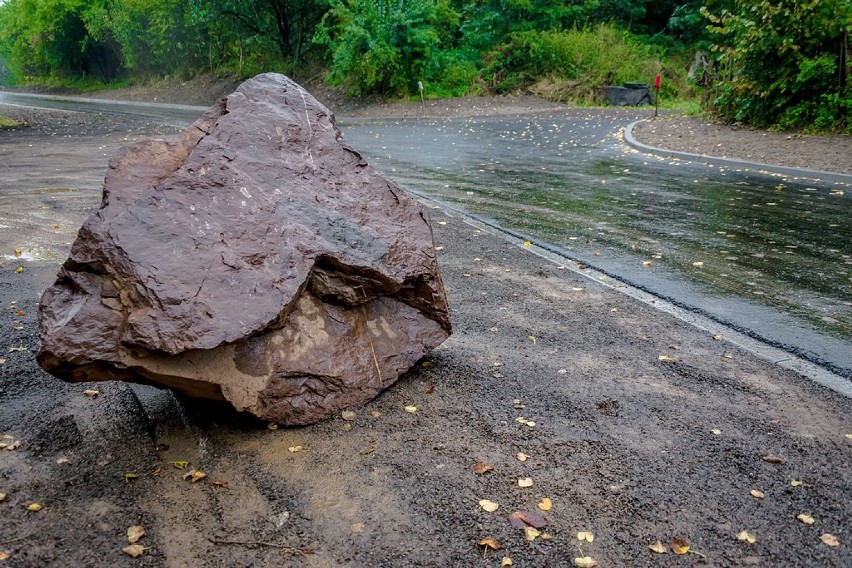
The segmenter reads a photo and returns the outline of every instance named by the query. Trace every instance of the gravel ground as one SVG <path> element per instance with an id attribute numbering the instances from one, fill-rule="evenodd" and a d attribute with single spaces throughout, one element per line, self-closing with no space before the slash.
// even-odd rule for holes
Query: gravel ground
<path id="1" fill-rule="evenodd" d="M 516 566 L 568 566 L 577 558 L 589 556 L 601 566 L 849 566 L 852 562 L 852 402 L 737 348 L 713 330 L 699 330 L 583 275 L 582 266 L 560 266 L 530 253 L 522 244 L 491 235 L 439 209 L 430 209 L 456 332 L 448 341 L 347 422 L 338 417 L 310 427 L 272 429 L 226 407 L 178 399 L 167 392 L 115 383 L 67 385 L 41 371 L 36 364 L 36 299 L 54 277 L 61 257 L 21 262 L 10 253 L 14 247 L 27 251 L 34 231 L 21 207 L 39 208 L 41 223 L 63 219 L 50 246 L 62 251 L 87 212 L 99 202 L 99 188 L 90 181 L 66 182 L 69 192 L 33 200 L 26 191 L 49 187 L 57 169 L 106 167 L 104 155 L 151 126 L 125 118 L 31 112 L 27 130 L 0 134 L 5 173 L 0 184 L 0 225 L 9 226 L 0 259 L 0 397 L 0 432 L 15 449 L 0 452 L 0 546 L 8 566 L 498 566 L 505 556 Z M 531 541 L 507 519 L 515 510 L 537 513 L 545 524 Z M 144 556 L 134 560 L 122 552 L 129 525 L 144 526 Z M 196 484 L 183 479 L 182 461 L 208 475 Z M 673 539 L 686 539 L 691 549 L 683 557 L 672 553 Z M 501 543 L 495 552 L 476 543 L 487 537 Z M 669 552 L 660 555 L 647 548 L 659 539 Z M 481 499 L 500 504 L 495 512 L 483 510 Z M 580 531 L 594 533 L 593 543 L 576 538 Z M 37 150 L 54 158 L 28 162 Z M 737 538 L 743 530 L 756 539 L 753 543 Z M 82 394 L 86 388 L 100 391 L 94 399 Z M 11 179 L 22 197 L 10 197 Z M 809 514 L 813 525 L 796 519 Z"/>

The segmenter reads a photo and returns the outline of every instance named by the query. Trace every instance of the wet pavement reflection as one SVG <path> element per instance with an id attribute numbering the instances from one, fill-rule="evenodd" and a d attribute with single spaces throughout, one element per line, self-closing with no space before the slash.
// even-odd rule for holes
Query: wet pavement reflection
<path id="1" fill-rule="evenodd" d="M 627 148 L 620 140 L 620 125 L 589 111 L 585 117 L 443 119 L 434 121 L 392 120 L 341 123 L 346 139 L 374 165 L 411 190 L 519 232 L 534 241 L 551 243 L 569 256 L 658 295 L 830 367 L 846 376 L 852 376 L 852 205 L 850 187 L 647 156 Z"/>

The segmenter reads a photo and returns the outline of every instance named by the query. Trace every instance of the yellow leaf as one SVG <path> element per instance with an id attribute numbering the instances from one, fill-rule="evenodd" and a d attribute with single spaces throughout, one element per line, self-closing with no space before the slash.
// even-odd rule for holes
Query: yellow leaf
<path id="1" fill-rule="evenodd" d="M 583 557 L 574 557 L 574 563 L 577 567 L 582 568 L 593 568 L 599 565 L 596 560 L 589 556 L 585 556 Z"/>
<path id="2" fill-rule="evenodd" d="M 17 273 L 21 273 L 23 272 L 23 268 L 22 266 L 18 266 L 15 271 Z"/>
<path id="3" fill-rule="evenodd" d="M 825 544 L 832 547 L 838 547 L 840 544 L 839 539 L 833 535 L 828 533 L 824 533 L 819 539 Z"/>
<path id="4" fill-rule="evenodd" d="M 531 340 L 531 342 L 534 344 L 538 343 L 537 342 L 537 338 L 534 336 L 531 335 L 527 337 Z"/>
<path id="5" fill-rule="evenodd" d="M 521 452 L 520 452 L 516 454 L 516 458 L 520 461 L 523 462 L 527 461 L 528 458 L 529 460 L 529 456 Z"/>
<path id="6" fill-rule="evenodd" d="M 510 557 L 506 556 L 501 560 L 501 565 L 500 563 L 501 568 L 503 568 L 514 565 Z"/>
<path id="7" fill-rule="evenodd" d="M 747 542 L 751 544 L 756 542 L 756 537 L 745 530 L 741 530 L 737 535 L 738 540 Z"/>
<path id="8" fill-rule="evenodd" d="M 547 511 L 551 510 L 552 506 L 552 502 L 550 498 L 545 497 L 537 505 L 539 509 L 543 511 Z"/>
<path id="9" fill-rule="evenodd" d="M 191 470 L 182 476 L 184 480 L 188 479 L 193 484 L 207 477 L 207 475 L 205 472 L 198 470 Z"/>
<path id="10" fill-rule="evenodd" d="M 688 542 L 684 539 L 674 539 L 670 544 L 673 553 L 677 555 L 683 555 L 689 552 L 690 546 Z"/>
<path id="11" fill-rule="evenodd" d="M 181 470 L 185 469 L 188 465 L 189 461 L 187 461 L 181 460 L 177 461 L 168 462 L 176 468 Z"/>
<path id="12" fill-rule="evenodd" d="M 416 413 L 418 410 L 419 409 L 415 406 L 413 405 L 409 405 L 404 407 L 404 410 L 409 413 Z"/>
<path id="13" fill-rule="evenodd" d="M 532 541 L 536 539 L 541 534 L 540 531 L 530 526 L 524 527 L 525 539 L 528 541 Z"/>
<path id="14" fill-rule="evenodd" d="M 12 556 L 12 552 L 8 550 L 0 550 L 0 561 L 4 561 L 8 559 Z"/>
<path id="15" fill-rule="evenodd" d="M 812 525 L 815 521 L 814 519 L 811 515 L 803 513 L 796 516 L 797 520 L 807 525 Z"/>
<path id="16" fill-rule="evenodd" d="M 271 422 L 267 424 L 267 427 L 268 429 L 273 431 L 278 429 L 278 424 L 274 422 Z"/>
<path id="17" fill-rule="evenodd" d="M 488 512 L 494 512 L 499 508 L 499 504 L 495 502 L 485 499 L 479 501 L 479 505 L 480 505 L 482 509 Z"/>
<path id="18" fill-rule="evenodd" d="M 577 533 L 577 539 L 581 541 L 585 541 L 591 543 L 594 541 L 594 534 L 590 532 L 584 531 L 582 531 Z"/>
<path id="19" fill-rule="evenodd" d="M 523 244 L 523 246 L 528 247 L 530 247 L 532 243 L 530 242 L 532 241 L 525 241 Z"/>
<path id="20" fill-rule="evenodd" d="M 292 453 L 296 453 L 299 452 L 303 450 L 303 446 L 299 445 L 295 446 L 288 447 L 288 451 Z"/>
<path id="21" fill-rule="evenodd" d="M 802 481 L 793 479 L 792 481 L 791 479 L 790 485 L 793 487 L 798 487 L 804 484 L 803 483 Z"/>
<path id="22" fill-rule="evenodd" d="M 485 473 L 493 470 L 492 466 L 484 462 L 478 462 L 473 465 L 472 469 L 474 473 L 481 475 Z"/>
<path id="23" fill-rule="evenodd" d="M 141 537 L 145 535 L 145 530 L 142 526 L 138 525 L 134 525 L 127 528 L 127 538 L 130 544 L 136 543 Z"/>
<path id="24" fill-rule="evenodd" d="M 22 249 L 18 248 L 15 248 L 14 250 L 14 254 L 16 257 L 20 257 L 21 256 L 23 252 Z"/>
<path id="25" fill-rule="evenodd" d="M 497 550 L 501 548 L 501 544 L 497 540 L 492 537 L 487 537 L 476 541 L 478 545 L 486 547 L 486 549 L 491 548 L 489 549 Z"/>
<path id="26" fill-rule="evenodd" d="M 522 488 L 527 488 L 532 486 L 533 485 L 533 481 L 532 479 L 528 477 L 529 478 L 524 478 L 518 479 L 518 486 Z"/>
<path id="27" fill-rule="evenodd" d="M 43 505 L 40 504 L 40 503 L 35 502 L 31 503 L 26 507 L 29 511 L 33 512 L 37 512 L 43 509 Z"/>
<path id="28" fill-rule="evenodd" d="M 99 391 L 97 390 L 91 389 L 87 389 L 82 392 L 82 394 L 88 398 L 95 398 L 99 395 Z"/>
<path id="29" fill-rule="evenodd" d="M 131 479 L 135 479 L 139 477 L 139 474 L 130 472 L 126 472 L 128 473 L 124 473 L 124 477 L 125 481 L 129 483 Z"/>
<path id="30" fill-rule="evenodd" d="M 667 553 L 667 549 L 665 545 L 660 542 L 662 541 L 658 540 L 656 542 L 648 546 L 649 549 L 654 552 L 659 554 L 663 554 Z"/>
<path id="31" fill-rule="evenodd" d="M 0 492 L 0 502 L 4 501 L 6 499 L 7 495 L 8 494 L 4 493 Z"/>
<path id="32" fill-rule="evenodd" d="M 543 540 L 549 540 L 553 538 L 553 536 L 549 533 L 546 532 L 542 533 L 540 538 Z"/>
<path id="33" fill-rule="evenodd" d="M 145 548 L 139 544 L 132 544 L 122 549 L 123 552 L 134 558 L 141 556 L 144 552 Z"/>
<path id="34" fill-rule="evenodd" d="M 382 413 L 378 411 L 374 410 L 370 412 L 370 416 L 374 418 L 378 418 L 382 416 Z"/>
<path id="35" fill-rule="evenodd" d="M 644 261 L 643 264 L 643 266 L 647 267 L 651 267 L 652 266 L 652 262 L 650 261 Z"/>
<path id="36" fill-rule="evenodd" d="M 763 499 L 766 495 L 761 491 L 754 489 L 750 491 L 750 495 L 757 499 Z"/>

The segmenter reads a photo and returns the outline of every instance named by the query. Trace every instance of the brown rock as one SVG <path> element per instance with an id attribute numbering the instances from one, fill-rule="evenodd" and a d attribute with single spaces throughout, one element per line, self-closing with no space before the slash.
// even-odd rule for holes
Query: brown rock
<path id="1" fill-rule="evenodd" d="M 237 408 L 283 424 L 310 424 L 373 397 L 451 333 L 447 303 L 435 255 L 430 222 L 421 207 L 398 186 L 368 165 L 358 152 L 343 144 L 331 113 L 298 85 L 282 75 L 266 74 L 251 79 L 213 107 L 175 141 L 148 140 L 121 148 L 110 160 L 101 207 L 84 223 L 55 284 L 41 298 L 39 318 L 42 346 L 37 359 L 46 370 L 68 381 L 121 379 L 170 386 L 190 395 L 229 400 Z"/>

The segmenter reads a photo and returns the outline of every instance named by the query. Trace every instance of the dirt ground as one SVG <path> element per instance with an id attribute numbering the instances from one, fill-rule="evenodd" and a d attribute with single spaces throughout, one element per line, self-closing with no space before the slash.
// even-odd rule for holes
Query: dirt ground
<path id="1" fill-rule="evenodd" d="M 0 434 L 8 448 L 0 453 L 0 544 L 1 566 L 499 566 L 505 557 L 515 566 L 570 566 L 576 557 L 591 557 L 601 566 L 849 566 L 852 562 L 852 402 L 732 345 L 715 330 L 700 330 L 583 275 L 582 267 L 558 265 L 530 253 L 522 244 L 491 235 L 440 209 L 430 209 L 454 323 L 454 336 L 348 421 L 339 417 L 305 428 L 273 428 L 223 406 L 177 398 L 168 392 L 116 383 L 66 385 L 37 367 L 36 305 L 42 290 L 52 282 L 67 246 L 77 227 L 100 199 L 97 180 L 111 151 L 148 131 L 169 134 L 168 128 L 120 117 L 28 112 L 17 115 L 31 126 L 0 134 L 0 236 Z M 546 523 L 532 541 L 507 518 L 516 510 L 537 513 Z M 144 526 L 143 555 L 135 559 L 122 552 L 130 525 Z M 40 190 L 27 215 L 16 209 L 16 200 Z M 672 540 L 685 539 L 691 548 L 682 556 L 672 552 Z M 192 468 L 208 475 L 196 484 L 182 478 Z M 497 551 L 476 544 L 487 537 L 501 543 Z M 482 499 L 499 504 L 495 512 L 483 510 Z M 577 539 L 579 531 L 593 533 L 593 542 Z M 665 555 L 647 548 L 660 539 Z M 82 394 L 85 389 L 100 391 L 93 399 Z M 491 468 L 477 474 L 477 463 Z"/>

